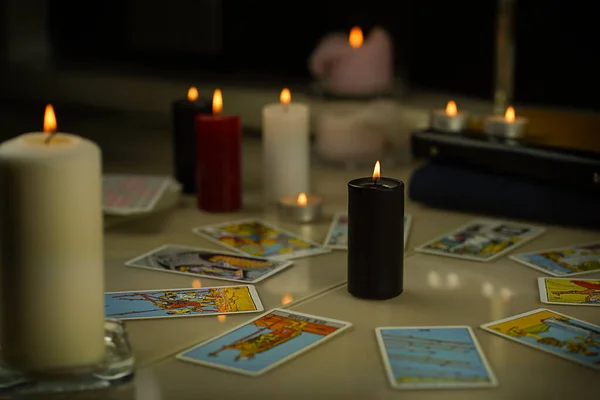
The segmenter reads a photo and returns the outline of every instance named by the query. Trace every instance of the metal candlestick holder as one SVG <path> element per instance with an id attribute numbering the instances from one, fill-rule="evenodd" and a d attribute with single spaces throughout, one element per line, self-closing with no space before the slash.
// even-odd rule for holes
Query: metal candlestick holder
<path id="1" fill-rule="evenodd" d="M 59 375 L 52 375 L 50 370 L 46 378 L 38 375 L 34 377 L 5 365 L 1 352 L 0 354 L 0 398 L 14 398 L 24 396 L 35 396 L 86 391 L 104 389 L 130 381 L 134 374 L 134 358 L 127 334 L 125 325 L 122 321 L 108 318 L 105 322 L 105 357 L 101 363 L 91 368 L 89 372 L 81 374 L 74 373 L 70 374 L 64 372 Z"/>

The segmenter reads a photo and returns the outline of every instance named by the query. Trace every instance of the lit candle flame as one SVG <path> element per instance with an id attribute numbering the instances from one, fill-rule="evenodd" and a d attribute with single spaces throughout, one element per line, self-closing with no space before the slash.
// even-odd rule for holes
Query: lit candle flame
<path id="1" fill-rule="evenodd" d="M 289 89 L 288 88 L 284 88 L 281 92 L 280 96 L 280 100 L 281 104 L 286 105 L 288 105 L 291 101 L 291 93 Z"/>
<path id="2" fill-rule="evenodd" d="M 193 279 L 192 286 L 194 288 L 200 288 L 202 287 L 201 280 L 199 279 L 195 279 L 194 281 Z"/>
<path id="3" fill-rule="evenodd" d="M 213 97 L 213 105 L 212 103 L 213 114 L 216 115 L 220 114 L 223 108 L 223 102 L 222 93 L 220 89 L 216 89 L 214 92 Z"/>
<path id="4" fill-rule="evenodd" d="M 219 315 L 218 314 L 217 319 L 220 323 L 222 323 L 226 321 L 226 315 Z"/>
<path id="5" fill-rule="evenodd" d="M 187 97 L 190 102 L 196 101 L 198 99 L 199 95 L 197 88 L 192 86 L 188 90 Z"/>
<path id="6" fill-rule="evenodd" d="M 45 109 L 43 129 L 43 132 L 50 134 L 55 132 L 57 129 L 57 123 L 54 110 L 52 105 L 48 104 Z"/>
<path id="7" fill-rule="evenodd" d="M 512 123 L 515 121 L 516 117 L 514 108 L 511 106 L 509 106 L 506 110 L 504 118 L 507 123 Z"/>
<path id="8" fill-rule="evenodd" d="M 456 116 L 458 111 L 457 108 L 457 106 L 455 102 L 451 100 L 447 104 L 446 109 L 445 111 L 447 116 Z"/>
<path id="9" fill-rule="evenodd" d="M 300 206 L 306 206 L 308 201 L 307 196 L 305 193 L 300 193 L 297 200 L 297 204 Z"/>
<path id="10" fill-rule="evenodd" d="M 291 294 L 285 294 L 282 298 L 281 303 L 283 304 L 281 305 L 286 305 L 292 302 L 293 300 L 293 298 Z"/>
<path id="11" fill-rule="evenodd" d="M 375 165 L 372 177 L 373 180 L 379 180 L 381 176 L 380 171 L 380 164 L 379 160 L 378 160 Z"/>
<path id="12" fill-rule="evenodd" d="M 349 43 L 352 48 L 360 48 L 362 45 L 364 41 L 362 29 L 356 26 L 351 29 L 349 36 Z"/>

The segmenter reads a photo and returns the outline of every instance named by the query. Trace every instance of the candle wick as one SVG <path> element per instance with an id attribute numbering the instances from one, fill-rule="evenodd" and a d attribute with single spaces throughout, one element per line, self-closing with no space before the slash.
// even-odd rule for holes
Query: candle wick
<path id="1" fill-rule="evenodd" d="M 44 143 L 47 145 L 49 145 L 51 141 L 56 134 L 56 132 L 54 131 L 52 132 L 50 132 L 47 136 Z"/>

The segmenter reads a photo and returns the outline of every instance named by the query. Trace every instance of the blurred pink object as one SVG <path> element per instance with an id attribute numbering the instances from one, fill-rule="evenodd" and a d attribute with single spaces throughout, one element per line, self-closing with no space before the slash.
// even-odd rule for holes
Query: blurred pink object
<path id="1" fill-rule="evenodd" d="M 327 89 L 334 93 L 344 95 L 358 95 L 382 93 L 390 90 L 394 82 L 393 47 L 392 40 L 386 31 L 381 28 L 374 28 L 364 42 L 360 28 L 354 27 L 348 37 L 340 32 L 328 36 L 323 39 L 312 54 L 309 60 L 309 69 L 316 78 L 326 80 Z"/>

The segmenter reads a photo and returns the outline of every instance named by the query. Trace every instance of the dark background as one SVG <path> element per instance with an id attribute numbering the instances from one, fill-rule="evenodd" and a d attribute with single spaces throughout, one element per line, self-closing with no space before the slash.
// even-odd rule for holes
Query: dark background
<path id="1" fill-rule="evenodd" d="M 93 62 L 98 66 L 110 62 L 145 74 L 166 75 L 192 70 L 207 76 L 222 75 L 241 80 L 277 78 L 302 82 L 311 81 L 305 62 L 320 38 L 331 31 L 348 30 L 354 25 L 360 25 L 366 32 L 375 24 L 384 26 L 395 37 L 398 72 L 412 88 L 449 92 L 487 99 L 492 99 L 493 84 L 495 32 L 497 1 L 487 0 L 395 0 L 345 1 L 327 0 L 294 2 L 221 0 L 220 20 L 216 22 L 220 44 L 219 49 L 208 53 L 172 48 L 142 48 L 131 44 L 132 19 L 156 18 L 157 12 L 167 21 L 176 7 L 190 7 L 190 13 L 194 13 L 194 3 L 206 3 L 210 0 L 185 1 L 162 2 L 122 0 L 107 0 L 96 2 L 52 0 L 49 4 L 50 30 L 53 46 L 64 63 Z M 515 100 L 520 103 L 573 107 L 600 110 L 600 97 L 594 92 L 599 88 L 597 76 L 600 64 L 597 58 L 599 32 L 597 18 L 600 7 L 596 1 L 525 0 L 516 3 L 516 77 Z M 171 42 L 200 40 L 210 32 L 195 38 L 194 34 L 205 29 L 206 21 L 215 20 L 197 8 L 197 26 L 174 32 L 178 21 L 158 22 L 143 29 L 180 36 Z"/>

